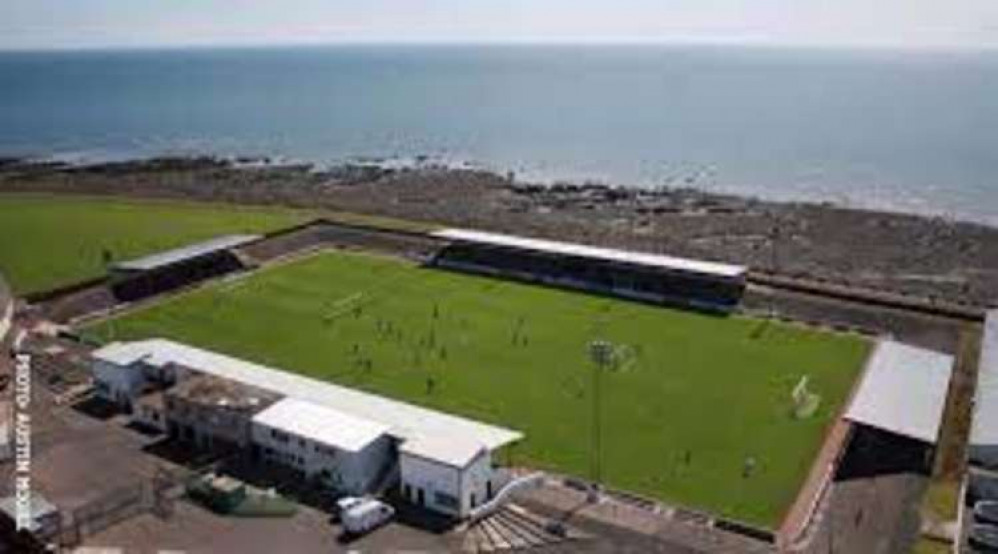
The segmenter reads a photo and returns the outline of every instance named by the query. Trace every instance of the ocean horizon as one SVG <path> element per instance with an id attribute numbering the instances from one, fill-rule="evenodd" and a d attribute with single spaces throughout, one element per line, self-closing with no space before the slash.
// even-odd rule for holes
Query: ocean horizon
<path id="1" fill-rule="evenodd" d="M 354 44 L 343 45 L 224 48 L 0 52 L 0 154 L 84 162 L 170 155 L 264 156 L 326 165 L 364 158 L 403 160 L 424 156 L 444 163 L 515 172 L 521 180 L 595 182 L 639 187 L 686 187 L 779 200 L 831 202 L 847 206 L 931 214 L 998 225 L 998 51 L 865 50 L 675 45 L 582 45 Z"/>

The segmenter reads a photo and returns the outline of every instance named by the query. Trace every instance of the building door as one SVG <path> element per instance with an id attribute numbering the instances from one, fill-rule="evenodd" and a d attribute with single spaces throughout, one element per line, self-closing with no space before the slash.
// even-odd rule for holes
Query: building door
<path id="1" fill-rule="evenodd" d="M 417 503 L 420 507 L 425 506 L 425 500 L 424 489 L 418 486 L 417 491 Z"/>
<path id="2" fill-rule="evenodd" d="M 406 500 L 412 500 L 412 487 L 408 484 L 404 484 L 403 487 L 403 495 Z"/>
<path id="3" fill-rule="evenodd" d="M 487 485 L 486 489 L 487 499 L 491 500 L 493 496 L 493 491 L 492 484 L 491 480 L 487 480 Z"/>

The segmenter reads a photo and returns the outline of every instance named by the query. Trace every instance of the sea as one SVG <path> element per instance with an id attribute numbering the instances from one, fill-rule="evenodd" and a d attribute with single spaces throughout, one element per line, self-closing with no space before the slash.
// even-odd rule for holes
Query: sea
<path id="1" fill-rule="evenodd" d="M 637 187 L 688 187 L 781 200 L 831 202 L 847 206 L 917 212 L 998 225 L 998 51 L 860 50 L 722 46 L 635 45 L 367 45 L 295 47 L 24 52 L 0 52 L 0 154 L 85 163 L 166 155 L 264 156 L 273 160 L 306 161 L 322 166 L 350 161 L 398 162 L 417 160 L 514 172 L 520 180 L 596 182 Z"/>

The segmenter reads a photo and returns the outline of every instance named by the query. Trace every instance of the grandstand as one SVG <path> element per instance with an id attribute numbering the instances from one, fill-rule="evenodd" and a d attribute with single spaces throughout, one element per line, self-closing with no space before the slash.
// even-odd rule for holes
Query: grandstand
<path id="1" fill-rule="evenodd" d="M 461 229 L 444 229 L 431 234 L 447 242 L 430 262 L 435 266 L 594 292 L 650 302 L 676 304 L 699 309 L 728 310 L 737 305 L 744 291 L 747 271 L 746 267 L 654 254 L 633 252 L 568 243 Z"/>
<path id="2" fill-rule="evenodd" d="M 185 286 L 200 281 L 242 269 L 244 265 L 238 254 L 232 250 L 260 239 L 259 235 L 227 235 L 203 242 L 131 260 L 113 263 L 109 266 L 110 288 L 116 299 L 123 301 L 132 301 Z"/>

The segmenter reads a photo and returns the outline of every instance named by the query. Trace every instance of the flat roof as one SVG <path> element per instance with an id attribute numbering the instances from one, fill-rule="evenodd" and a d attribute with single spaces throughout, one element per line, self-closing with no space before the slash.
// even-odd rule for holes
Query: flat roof
<path id="1" fill-rule="evenodd" d="M 953 367 L 953 356 L 888 340 L 879 342 L 867 362 L 860 386 L 845 415 L 845 419 L 932 444 L 937 441 Z"/>
<path id="2" fill-rule="evenodd" d="M 460 437 L 435 436 L 433 437 L 421 437 L 405 441 L 398 449 L 403 453 L 440 462 L 453 467 L 461 468 L 465 467 L 487 448 L 480 442 L 464 440 Z"/>
<path id="3" fill-rule="evenodd" d="M 205 241 L 130 260 L 112 263 L 111 269 L 127 271 L 146 271 L 172 265 L 176 263 L 246 244 L 259 239 L 261 235 L 239 234 L 232 234 L 218 237 Z"/>
<path id="4" fill-rule="evenodd" d="M 133 343 L 123 342 L 114 342 L 100 348 L 92 352 L 91 356 L 98 360 L 103 361 L 119 366 L 127 366 L 142 360 L 149 355 L 147 351 L 143 349 L 134 347 Z"/>
<path id="5" fill-rule="evenodd" d="M 991 310 L 987 314 L 983 331 L 978 373 L 978 379 L 970 441 L 970 445 L 998 445 L 998 310 Z"/>
<path id="6" fill-rule="evenodd" d="M 357 452 L 388 433 L 389 428 L 385 425 L 366 419 L 361 418 L 324 406 L 291 398 L 284 398 L 251 418 L 253 422 L 294 435 L 350 452 Z"/>
<path id="7" fill-rule="evenodd" d="M 742 266 L 682 258 L 664 255 L 629 251 L 541 239 L 528 238 L 488 232 L 459 229 L 444 229 L 431 233 L 435 237 L 447 240 L 476 243 L 569 256 L 588 258 L 679 271 L 684 271 L 729 278 L 742 277 L 748 269 Z"/>
<path id="8" fill-rule="evenodd" d="M 158 367 L 175 364 L 279 393 L 288 397 L 310 402 L 358 417 L 387 425 L 390 435 L 403 440 L 430 436 L 450 436 L 469 441 L 477 441 L 492 450 L 523 438 L 521 433 L 341 386 L 164 339 L 151 339 L 141 341 L 113 344 L 93 352 L 93 358 L 114 363 L 119 359 L 140 360 L 147 365 Z"/>
<path id="9" fill-rule="evenodd" d="M 58 508 L 41 495 L 32 491 L 29 496 L 30 516 L 31 521 L 29 530 L 33 532 L 40 528 L 40 524 L 38 520 L 58 512 Z M 16 496 L 12 495 L 0 500 L 0 513 L 4 514 L 12 520 L 17 521 L 18 504 Z"/>

